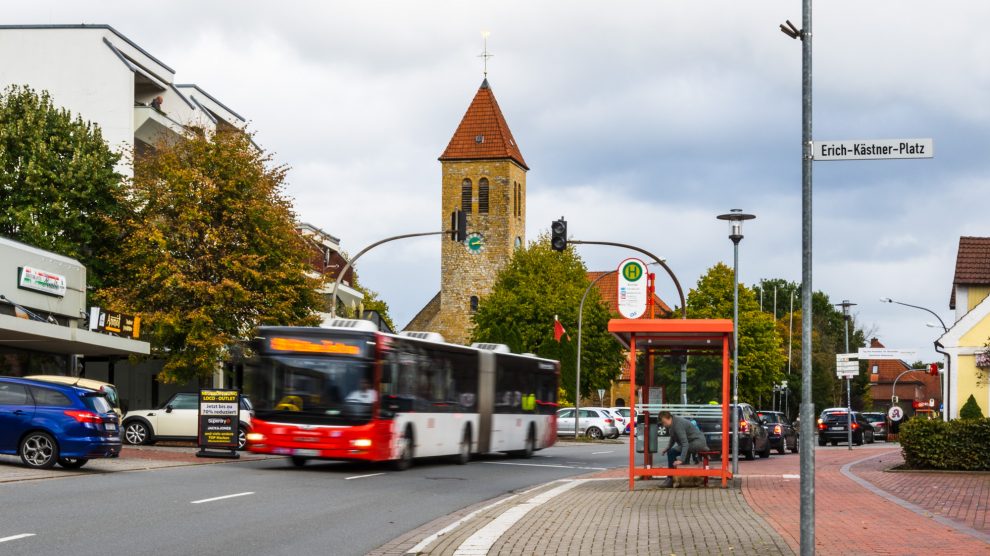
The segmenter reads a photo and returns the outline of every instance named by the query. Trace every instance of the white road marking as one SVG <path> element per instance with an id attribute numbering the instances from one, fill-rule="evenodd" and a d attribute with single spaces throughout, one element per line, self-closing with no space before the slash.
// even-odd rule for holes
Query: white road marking
<path id="1" fill-rule="evenodd" d="M 603 471 L 608 469 L 607 468 L 564 465 L 544 464 L 534 464 L 510 462 L 504 462 L 484 461 L 479 463 L 486 464 L 509 465 L 539 467 L 572 469 L 593 470 L 599 470 Z"/>
<path id="2" fill-rule="evenodd" d="M 510 508 L 476 532 L 459 546 L 454 553 L 454 556 L 485 556 L 500 537 L 528 513 L 559 495 L 583 483 L 583 480 L 573 480 L 537 495 L 525 502 Z"/>
<path id="3" fill-rule="evenodd" d="M 440 537 L 454 530 L 461 525 L 474 517 L 495 507 L 505 502 L 520 496 L 524 496 L 531 492 L 548 485 L 539 485 L 519 493 L 513 494 L 487 505 L 464 516 L 453 523 L 428 536 L 423 539 L 416 545 L 408 550 L 405 554 L 410 555 L 414 555 L 419 554 Z M 547 484 L 553 484 L 555 481 Z"/>
<path id="4" fill-rule="evenodd" d="M 800 479 L 800 475 L 798 474 L 785 474 L 781 476 L 783 477 L 781 478 L 788 479 Z"/>
<path id="5" fill-rule="evenodd" d="M 605 451 L 593 452 L 592 455 L 595 455 L 612 453 L 615 451 L 613 450 L 608 450 L 610 451 Z"/>
<path id="6" fill-rule="evenodd" d="M 29 537 L 36 536 L 36 534 L 26 533 L 27 534 L 22 534 L 5 537 L 0 539 L 0 543 L 10 541 L 16 540 Z"/>
<path id="7" fill-rule="evenodd" d="M 189 502 L 192 504 L 198 504 L 227 499 L 244 496 L 251 495 L 255 492 L 243 492 L 240 493 L 222 496 L 199 500 Z"/>
<path id="8" fill-rule="evenodd" d="M 382 472 L 381 473 L 377 473 L 362 475 L 347 477 L 346 476 L 345 480 L 349 480 L 358 479 L 377 476 L 383 475 L 386 473 Z"/>

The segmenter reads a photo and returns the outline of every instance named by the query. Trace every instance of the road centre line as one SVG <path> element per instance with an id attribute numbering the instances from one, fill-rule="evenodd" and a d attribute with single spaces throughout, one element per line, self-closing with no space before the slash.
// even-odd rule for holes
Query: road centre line
<path id="1" fill-rule="evenodd" d="M 579 479 L 567 481 L 561 485 L 537 495 L 526 501 L 510 508 L 476 532 L 459 546 L 454 553 L 454 556 L 465 556 L 483 554 L 487 554 L 500 537 L 528 513 L 559 495 L 585 482 Z"/>
<path id="2" fill-rule="evenodd" d="M 603 471 L 608 469 L 607 468 L 599 467 L 591 467 L 547 464 L 535 464 L 511 462 L 482 461 L 483 464 L 508 465 L 538 467 L 572 469 L 591 470 Z"/>
<path id="3" fill-rule="evenodd" d="M 383 472 L 379 472 L 381 473 L 377 473 L 362 475 L 347 477 L 343 480 L 349 480 L 365 478 L 383 475 L 386 474 Z"/>
<path id="4" fill-rule="evenodd" d="M 464 516 L 436 532 L 422 539 L 418 544 L 406 551 L 405 555 L 416 555 L 422 552 L 440 537 L 454 530 L 461 525 L 474 517 L 495 507 L 505 502 L 521 496 L 525 496 L 531 492 L 555 483 L 559 481 L 553 481 L 549 483 L 535 486 L 524 491 L 513 494 L 495 501 Z"/>
<path id="5" fill-rule="evenodd" d="M 245 496 L 254 494 L 254 492 L 244 492 L 205 499 L 189 502 L 192 504 L 197 504 L 204 503 L 232 498 Z"/>
<path id="6" fill-rule="evenodd" d="M 24 533 L 26 534 L 21 534 L 0 538 L 0 543 L 10 541 L 16 540 L 29 537 L 36 536 L 36 534 L 30 533 Z"/>

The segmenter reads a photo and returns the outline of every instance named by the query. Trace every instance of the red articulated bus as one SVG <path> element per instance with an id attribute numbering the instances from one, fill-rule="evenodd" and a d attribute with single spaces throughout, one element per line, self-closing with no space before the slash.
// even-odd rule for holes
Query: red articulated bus
<path id="1" fill-rule="evenodd" d="M 462 465 L 475 453 L 505 452 L 524 457 L 555 443 L 559 362 L 528 355 L 511 354 L 505 345 L 477 344 L 470 347 L 445 343 L 437 333 L 405 332 L 398 335 L 382 333 L 369 321 L 334 319 L 328 327 L 263 327 L 258 329 L 239 378 L 243 394 L 250 398 L 256 410 L 247 444 L 251 452 L 289 456 L 294 464 L 302 467 L 309 459 L 391 461 L 398 469 L 406 469 L 415 458 L 449 456 Z"/>

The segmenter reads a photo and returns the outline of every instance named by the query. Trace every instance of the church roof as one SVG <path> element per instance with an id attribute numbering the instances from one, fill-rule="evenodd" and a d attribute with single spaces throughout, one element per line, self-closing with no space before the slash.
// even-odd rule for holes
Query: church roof
<path id="1" fill-rule="evenodd" d="M 511 159 L 527 170 L 529 169 L 514 139 L 486 78 L 481 85 L 444 152 L 438 159 L 442 161 L 457 160 Z"/>

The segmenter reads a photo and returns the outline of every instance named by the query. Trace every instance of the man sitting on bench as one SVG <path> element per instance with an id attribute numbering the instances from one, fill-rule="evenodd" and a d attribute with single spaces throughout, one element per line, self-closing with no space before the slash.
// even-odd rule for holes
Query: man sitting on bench
<path id="1" fill-rule="evenodd" d="M 667 429 L 670 439 L 668 446 L 662 453 L 667 455 L 668 467 L 674 468 L 686 462 L 690 462 L 692 454 L 708 450 L 707 442 L 704 435 L 697 426 L 688 419 L 678 416 L 674 416 L 668 411 L 660 411 L 659 416 L 660 424 Z M 673 477 L 668 476 L 662 486 L 671 488 L 674 484 Z"/>

